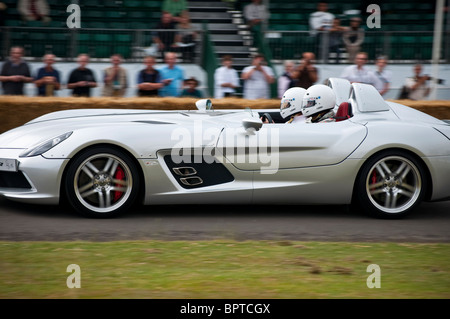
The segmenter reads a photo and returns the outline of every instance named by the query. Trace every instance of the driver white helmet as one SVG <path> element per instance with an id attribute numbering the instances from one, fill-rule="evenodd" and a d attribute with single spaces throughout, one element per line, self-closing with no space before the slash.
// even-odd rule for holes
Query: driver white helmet
<path id="1" fill-rule="evenodd" d="M 317 84 L 312 86 L 307 89 L 303 97 L 302 110 L 303 115 L 309 117 L 321 112 L 335 108 L 336 99 L 335 94 L 331 88 L 325 85 L 321 84 Z"/>
<path id="2" fill-rule="evenodd" d="M 304 88 L 298 87 L 294 87 L 285 91 L 281 100 L 280 111 L 281 116 L 285 119 L 286 118 L 302 111 L 302 103 L 303 97 L 306 91 Z"/>

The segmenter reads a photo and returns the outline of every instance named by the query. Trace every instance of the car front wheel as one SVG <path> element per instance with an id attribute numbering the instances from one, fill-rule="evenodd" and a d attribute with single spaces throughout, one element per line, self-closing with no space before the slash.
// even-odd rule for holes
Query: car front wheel
<path id="1" fill-rule="evenodd" d="M 409 214 L 422 200 L 425 194 L 427 179 L 422 165 L 417 159 L 405 151 L 385 151 L 368 160 L 363 167 L 359 175 L 356 186 L 356 198 L 360 207 L 365 211 L 377 217 L 386 218 L 400 218 Z"/>
<path id="2" fill-rule="evenodd" d="M 132 206 L 138 194 L 139 182 L 139 176 L 137 168 L 133 160 L 128 155 L 121 151 L 113 148 L 105 147 L 94 147 L 81 152 L 73 160 L 69 165 L 65 180 L 65 188 L 68 201 L 75 210 L 85 216 L 101 218 L 113 217 L 124 212 Z"/>

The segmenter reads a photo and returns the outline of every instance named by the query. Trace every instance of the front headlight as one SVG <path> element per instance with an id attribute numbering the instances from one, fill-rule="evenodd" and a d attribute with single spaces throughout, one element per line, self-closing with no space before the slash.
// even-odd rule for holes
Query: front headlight
<path id="1" fill-rule="evenodd" d="M 40 155 L 46 152 L 52 148 L 68 138 L 73 132 L 71 131 L 50 139 L 44 142 L 29 148 L 19 155 L 19 157 L 30 157 Z"/>

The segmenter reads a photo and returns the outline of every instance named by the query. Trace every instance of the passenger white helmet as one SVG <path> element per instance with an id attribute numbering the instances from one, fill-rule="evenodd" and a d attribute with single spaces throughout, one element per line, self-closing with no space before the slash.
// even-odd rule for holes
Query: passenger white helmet
<path id="1" fill-rule="evenodd" d="M 286 118 L 294 114 L 298 113 L 302 111 L 302 103 L 303 97 L 306 91 L 304 88 L 298 87 L 294 87 L 285 91 L 281 100 L 280 113 L 283 118 Z"/>
<path id="2" fill-rule="evenodd" d="M 303 97 L 302 110 L 303 115 L 309 117 L 323 111 L 332 109 L 335 107 L 336 99 L 335 94 L 331 88 L 325 85 L 321 84 L 317 84 L 312 86 L 307 89 Z"/>

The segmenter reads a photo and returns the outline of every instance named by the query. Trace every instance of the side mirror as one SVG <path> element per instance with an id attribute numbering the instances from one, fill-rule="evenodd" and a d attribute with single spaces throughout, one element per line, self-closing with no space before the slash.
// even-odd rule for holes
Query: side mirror
<path id="1" fill-rule="evenodd" d="M 259 131 L 263 125 L 263 122 L 258 118 L 251 118 L 247 119 L 244 119 L 242 120 L 242 124 L 244 128 L 247 132 L 252 133 L 256 131 Z"/>
<path id="2" fill-rule="evenodd" d="M 211 100 L 207 99 L 203 99 L 196 101 L 195 106 L 196 104 L 197 109 L 201 111 L 212 110 L 212 104 Z"/>

